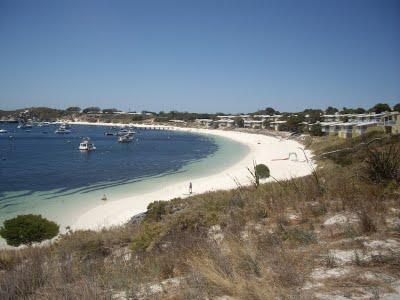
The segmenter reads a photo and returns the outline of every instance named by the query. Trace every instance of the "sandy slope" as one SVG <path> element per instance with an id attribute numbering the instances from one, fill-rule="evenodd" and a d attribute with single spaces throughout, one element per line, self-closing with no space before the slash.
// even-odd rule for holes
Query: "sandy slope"
<path id="1" fill-rule="evenodd" d="M 210 191 L 236 188 L 233 178 L 235 178 L 242 184 L 249 184 L 247 167 L 251 167 L 254 161 L 268 165 L 273 176 L 278 179 L 307 175 L 312 171 L 305 159 L 303 152 L 300 148 L 304 147 L 300 144 L 291 140 L 280 140 L 276 138 L 262 135 L 230 131 L 199 129 L 178 128 L 175 130 L 182 130 L 206 134 L 216 135 L 226 137 L 246 145 L 250 148 L 248 154 L 235 164 L 217 174 L 212 174 L 209 176 L 192 180 L 194 194 L 202 193 Z M 121 199 L 102 204 L 90 210 L 78 218 L 77 222 L 71 227 L 74 229 L 99 229 L 104 226 L 118 225 L 127 221 L 134 215 L 145 211 L 148 204 L 156 200 L 168 200 L 178 197 L 188 197 L 188 189 L 190 178 L 189 180 L 165 186 L 152 192 Z M 287 158 L 290 152 L 296 152 L 299 161 L 283 160 L 273 161 L 273 159 L 282 158 Z M 307 156 L 311 158 L 311 153 L 307 152 Z M 99 125 L 111 125 L 107 124 L 96 123 Z"/>

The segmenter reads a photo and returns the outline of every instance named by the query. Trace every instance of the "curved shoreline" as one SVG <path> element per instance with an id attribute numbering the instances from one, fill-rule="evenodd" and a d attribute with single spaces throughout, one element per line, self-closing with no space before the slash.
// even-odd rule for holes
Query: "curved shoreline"
<path id="1" fill-rule="evenodd" d="M 250 184 L 247 167 L 252 167 L 254 161 L 266 164 L 270 169 L 271 173 L 275 178 L 280 179 L 303 176 L 310 174 L 311 168 L 304 160 L 303 146 L 298 142 L 290 140 L 280 140 L 276 138 L 264 135 L 231 131 L 187 128 L 173 127 L 174 129 L 183 131 L 208 135 L 214 135 L 231 139 L 248 147 L 249 151 L 242 159 L 231 166 L 215 174 L 211 174 L 205 177 L 191 179 L 165 186 L 161 188 L 151 192 L 124 198 L 103 204 L 91 209 L 79 217 L 76 222 L 72 226 L 73 229 L 89 229 L 98 230 L 104 227 L 108 227 L 125 223 L 132 217 L 137 214 L 145 212 L 149 203 L 159 200 L 169 200 L 180 197 L 182 198 L 190 196 L 188 192 L 189 181 L 193 183 L 193 195 L 218 190 L 229 190 L 237 187 L 235 181 L 239 181 L 241 185 L 246 185 Z M 76 122 L 74 124 L 89 125 L 114 126 L 124 126 L 122 124 L 98 123 Z M 300 161 L 280 160 L 273 160 L 278 159 L 287 158 L 290 152 L 296 153 Z M 306 151 L 308 157 L 312 156 L 310 152 Z"/>

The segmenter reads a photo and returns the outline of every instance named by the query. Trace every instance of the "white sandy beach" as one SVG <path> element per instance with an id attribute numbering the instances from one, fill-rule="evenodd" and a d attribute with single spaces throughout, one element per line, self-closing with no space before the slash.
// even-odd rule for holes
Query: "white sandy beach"
<path id="1" fill-rule="evenodd" d="M 282 140 L 272 137 L 263 135 L 230 131 L 201 129 L 181 128 L 174 129 L 209 135 L 215 135 L 225 137 L 246 145 L 249 149 L 248 154 L 235 164 L 216 174 L 211 174 L 205 177 L 191 180 L 189 177 L 184 181 L 165 186 L 152 192 L 103 203 L 81 215 L 72 227 L 74 229 L 98 229 L 121 224 L 129 220 L 133 216 L 145 211 L 148 204 L 157 200 L 168 200 L 179 197 L 185 197 L 189 196 L 188 189 L 190 181 L 193 185 L 193 194 L 198 194 L 210 191 L 231 189 L 236 187 L 235 179 L 243 185 L 250 185 L 248 167 L 252 167 L 254 162 L 266 164 L 270 169 L 271 175 L 278 179 L 302 176 L 310 174 L 311 170 L 310 165 L 305 161 L 305 157 L 302 149 L 304 145 L 292 140 Z M 288 158 L 288 154 L 294 152 L 298 157 L 298 161 L 284 160 L 280 160 L 274 161 L 274 159 Z M 90 125 L 95 125 L 116 126 L 116 124 L 75 122 L 75 124 Z M 311 158 L 311 153 L 306 151 L 308 158 Z"/>

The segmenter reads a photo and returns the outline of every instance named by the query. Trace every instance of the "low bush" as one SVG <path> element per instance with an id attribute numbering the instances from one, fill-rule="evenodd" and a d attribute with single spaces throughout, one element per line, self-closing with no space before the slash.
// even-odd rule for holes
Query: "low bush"
<path id="1" fill-rule="evenodd" d="M 9 245 L 14 246 L 20 246 L 21 244 L 30 245 L 35 242 L 41 242 L 47 239 L 50 239 L 56 236 L 59 232 L 59 225 L 42 217 L 41 215 L 27 214 L 29 215 L 19 215 L 16 217 L 5 221 L 3 226 L 0 229 L 0 235 L 6 240 Z"/>
<path id="2" fill-rule="evenodd" d="M 168 204 L 168 202 L 166 201 L 157 201 L 153 202 L 148 205 L 145 219 L 147 220 L 154 221 L 160 221 L 163 215 L 165 215 L 167 211 L 166 208 Z"/>
<path id="3" fill-rule="evenodd" d="M 156 223 L 146 223 L 136 235 L 133 239 L 130 245 L 131 250 L 136 253 L 144 253 L 152 244 L 155 240 L 155 239 L 161 231 L 160 225 Z"/>
<path id="4" fill-rule="evenodd" d="M 394 181 L 400 184 L 400 147 L 397 145 L 391 145 L 385 149 L 369 149 L 367 153 L 367 157 L 365 161 L 364 170 L 367 178 L 377 183 L 387 183 L 391 181 Z"/>

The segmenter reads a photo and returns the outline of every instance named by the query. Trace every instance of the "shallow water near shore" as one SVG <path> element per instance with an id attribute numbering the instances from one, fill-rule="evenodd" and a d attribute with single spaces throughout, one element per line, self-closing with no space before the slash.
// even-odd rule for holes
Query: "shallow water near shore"
<path id="1" fill-rule="evenodd" d="M 90 209 L 104 203 L 101 199 L 105 193 L 108 202 L 131 196 L 150 192 L 168 185 L 187 180 L 203 177 L 220 172 L 245 156 L 248 150 L 244 145 L 226 138 L 216 136 L 175 131 L 138 131 L 133 144 L 117 144 L 115 136 L 105 136 L 103 132 L 110 131 L 111 127 L 73 125 L 73 132 L 68 135 L 54 135 L 55 126 L 45 127 L 33 127 L 29 133 L 12 125 L 8 125 L 6 129 L 10 132 L 0 137 L 0 219 L 0 223 L 19 214 L 35 213 L 40 214 L 60 224 L 63 231 L 66 226 L 72 225 L 77 218 Z M 92 153 L 82 153 L 76 149 L 82 136 L 90 136 L 98 149 Z"/>

